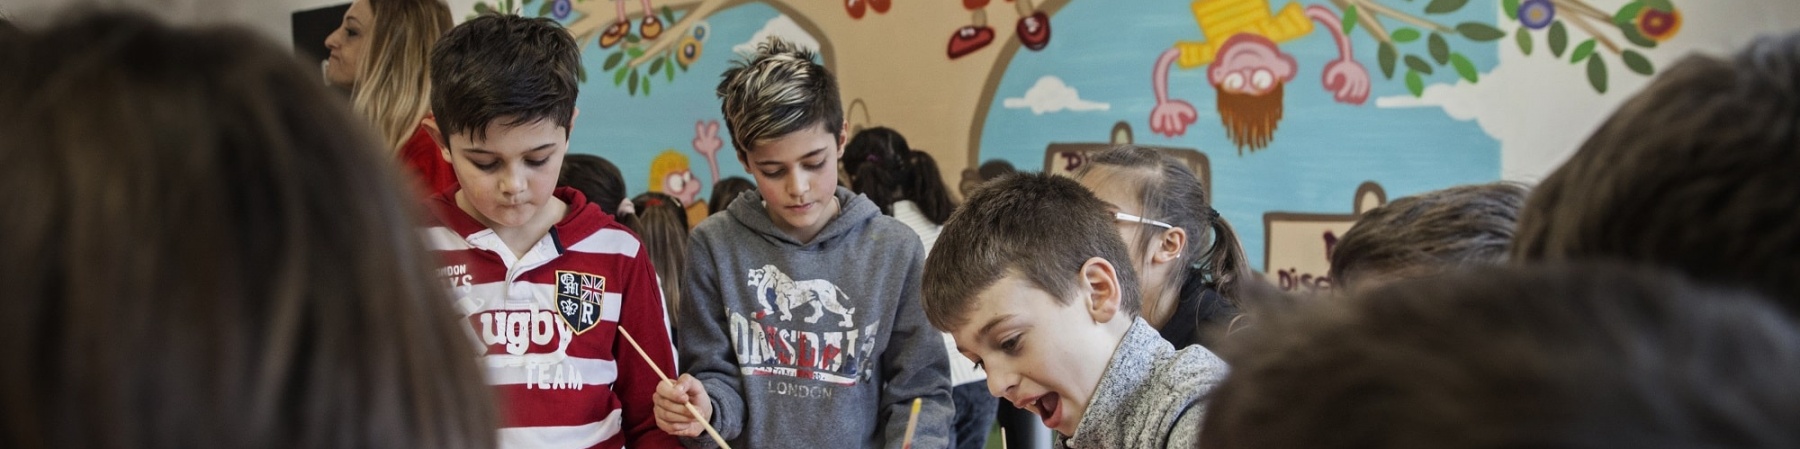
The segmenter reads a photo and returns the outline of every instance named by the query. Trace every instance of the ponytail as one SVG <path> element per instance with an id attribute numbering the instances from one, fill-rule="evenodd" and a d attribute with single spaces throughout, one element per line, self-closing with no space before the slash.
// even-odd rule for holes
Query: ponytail
<path id="1" fill-rule="evenodd" d="M 1207 250 L 1202 253 L 1192 268 L 1196 272 L 1189 275 L 1189 282 L 1198 278 L 1235 305 L 1241 291 L 1239 283 L 1250 274 L 1243 249 L 1232 226 L 1218 215 L 1217 211 L 1209 207 L 1207 209 L 1213 240 Z M 1183 284 L 1182 291 L 1183 297 L 1187 297 L 1188 282 Z"/>
<path id="2" fill-rule="evenodd" d="M 860 131 L 847 143 L 842 162 L 845 171 L 852 176 L 851 189 L 866 196 L 878 206 L 883 214 L 893 216 L 893 203 L 902 199 L 914 202 L 926 218 L 936 224 L 942 224 L 956 207 L 943 180 L 936 162 L 929 154 L 911 149 L 902 135 L 890 128 L 876 127 Z"/>
<path id="3" fill-rule="evenodd" d="M 925 152 L 913 150 L 907 153 L 903 168 L 906 178 L 904 189 L 904 198 L 915 202 L 925 217 L 935 224 L 942 225 L 949 217 L 957 206 L 950 196 L 934 158 Z"/>

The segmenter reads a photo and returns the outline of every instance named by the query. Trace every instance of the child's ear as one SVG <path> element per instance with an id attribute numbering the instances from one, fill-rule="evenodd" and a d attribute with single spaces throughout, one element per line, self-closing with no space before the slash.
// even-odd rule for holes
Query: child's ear
<path id="1" fill-rule="evenodd" d="M 440 150 L 440 154 L 445 162 L 452 162 L 447 143 L 443 141 L 443 136 L 437 123 L 434 116 L 428 114 L 422 121 L 422 125 L 427 128 L 427 133 Z"/>
<path id="2" fill-rule="evenodd" d="M 848 121 L 846 119 L 842 124 L 839 132 L 837 136 L 837 156 L 841 158 L 846 147 L 848 139 L 850 138 Z"/>
<path id="3" fill-rule="evenodd" d="M 1155 242 L 1156 246 L 1151 255 L 1151 263 L 1164 263 L 1178 259 L 1184 251 L 1189 236 L 1184 228 L 1171 228 L 1160 233 L 1160 238 Z"/>
<path id="4" fill-rule="evenodd" d="M 1085 304 L 1090 315 L 1096 323 L 1109 323 L 1116 317 L 1121 316 L 1120 309 L 1123 300 L 1121 287 L 1114 266 L 1104 258 L 1094 257 L 1087 260 L 1080 269 L 1081 280 L 1086 288 L 1082 290 L 1085 295 Z"/>

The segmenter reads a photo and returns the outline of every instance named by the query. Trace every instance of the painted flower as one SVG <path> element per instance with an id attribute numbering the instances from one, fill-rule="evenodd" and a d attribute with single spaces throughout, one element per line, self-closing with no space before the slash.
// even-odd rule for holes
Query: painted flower
<path id="1" fill-rule="evenodd" d="M 552 11 L 553 16 L 558 20 L 564 20 L 572 13 L 572 7 L 571 0 L 554 0 Z"/>
<path id="2" fill-rule="evenodd" d="M 676 61 L 684 67 L 692 65 L 701 55 L 703 48 L 703 43 L 691 36 L 683 36 L 677 45 L 676 54 Z"/>
<path id="3" fill-rule="evenodd" d="M 1526 27 L 1530 29 L 1542 29 L 1550 25 L 1555 17 L 1555 8 L 1550 0 L 1527 0 L 1520 5 L 1517 14 L 1517 18 Z"/>
<path id="4" fill-rule="evenodd" d="M 1665 10 L 1648 7 L 1644 7 L 1640 11 L 1636 21 L 1637 29 L 1643 36 L 1659 42 L 1665 41 L 1678 33 L 1682 21 L 1680 13 L 1674 10 Z"/>

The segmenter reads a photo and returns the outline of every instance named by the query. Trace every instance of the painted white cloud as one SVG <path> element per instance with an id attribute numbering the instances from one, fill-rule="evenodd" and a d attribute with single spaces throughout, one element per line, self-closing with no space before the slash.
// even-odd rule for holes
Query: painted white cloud
<path id="1" fill-rule="evenodd" d="M 1543 31 L 1533 33 L 1535 52 L 1525 56 L 1510 36 L 1498 43 L 1499 63 L 1473 85 L 1459 79 L 1455 84 L 1430 84 L 1417 99 L 1409 95 L 1375 98 L 1376 108 L 1438 107 L 1454 119 L 1476 121 L 1485 133 L 1501 142 L 1501 175 L 1503 179 L 1537 182 L 1562 163 L 1617 107 L 1651 80 L 1626 70 L 1615 54 L 1603 52 L 1610 74 L 1608 92 L 1598 95 L 1588 84 L 1585 64 L 1569 64 L 1566 53 L 1561 59 L 1549 55 Z M 1800 17 L 1800 2 L 1753 2 L 1743 8 L 1684 8 L 1684 26 L 1678 36 L 1652 50 L 1639 50 L 1654 63 L 1659 73 L 1668 65 L 1693 52 L 1717 54 L 1728 53 L 1758 34 L 1783 28 L 1772 22 Z M 1621 2 L 1606 0 L 1599 6 L 1609 10 Z"/>
<path id="2" fill-rule="evenodd" d="M 1065 110 L 1076 111 L 1106 111 L 1110 109 L 1110 104 L 1081 99 L 1076 89 L 1067 85 L 1057 76 L 1043 76 L 1019 98 L 1004 98 L 1003 107 L 1011 109 L 1029 108 L 1036 115 Z"/>
<path id="3" fill-rule="evenodd" d="M 770 20 L 748 40 L 732 47 L 733 51 L 740 55 L 751 55 L 755 53 L 757 45 L 771 36 L 779 37 L 794 43 L 803 48 L 816 52 L 820 46 L 817 40 L 784 14 Z"/>

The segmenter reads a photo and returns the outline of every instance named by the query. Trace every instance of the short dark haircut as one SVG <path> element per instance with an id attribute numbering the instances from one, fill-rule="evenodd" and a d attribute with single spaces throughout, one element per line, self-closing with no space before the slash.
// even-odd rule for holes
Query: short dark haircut
<path id="1" fill-rule="evenodd" d="M 815 54 L 791 42 L 775 37 L 757 44 L 757 51 L 747 59 L 734 61 L 724 73 L 716 92 L 721 101 L 721 112 L 740 162 L 747 161 L 747 154 L 757 144 L 802 130 L 821 126 L 840 141 L 843 137 L 844 114 L 837 81 L 831 72 L 815 61 Z"/>
<path id="2" fill-rule="evenodd" d="M 618 215 L 618 209 L 626 198 L 627 189 L 621 172 L 614 164 L 602 157 L 590 154 L 569 154 L 564 157 L 558 184 L 573 188 L 581 192 L 590 203 L 595 203 L 609 215 Z"/>
<path id="3" fill-rule="evenodd" d="M 1212 396 L 1200 445 L 1210 449 L 1289 448 L 1465 449 L 1521 447 L 1562 448 L 1684 448 L 1697 447 L 1790 448 L 1800 444 L 1800 390 L 1800 331 L 1768 303 L 1752 294 L 1699 287 L 1670 272 L 1609 266 L 1552 266 L 1487 267 L 1426 279 L 1402 280 L 1342 301 L 1324 301 L 1299 314 L 1268 318 L 1227 348 L 1234 369 Z"/>
<path id="4" fill-rule="evenodd" d="M 977 172 L 982 181 L 986 181 L 993 180 L 1005 175 L 1017 173 L 1016 169 L 1010 162 L 1000 159 L 993 159 L 985 162 L 980 165 Z"/>
<path id="5" fill-rule="evenodd" d="M 342 98 L 328 91 L 317 72 L 253 30 L 232 27 L 174 28 L 139 13 L 87 11 L 27 34 L 1 57 L 0 99 L 0 189 L 0 278 L 7 309 L 0 318 L 0 447 L 26 449 L 58 447 L 494 448 L 498 418 L 460 319 L 415 227 L 422 213 L 398 166 Z"/>
<path id="6" fill-rule="evenodd" d="M 708 205 L 709 214 L 715 214 L 726 209 L 742 192 L 755 189 L 754 183 L 742 177 L 733 176 L 721 179 L 714 185 Z"/>
<path id="7" fill-rule="evenodd" d="M 467 133 L 476 140 L 485 140 L 487 127 L 498 119 L 501 126 L 518 126 L 548 119 L 567 130 L 571 128 L 579 88 L 576 77 L 580 62 L 579 48 L 567 30 L 552 19 L 487 14 L 479 16 L 453 28 L 435 43 L 430 60 L 431 106 L 445 143 L 453 134 Z"/>
<path id="8" fill-rule="evenodd" d="M 1526 261 L 1613 259 L 1669 266 L 1701 280 L 1754 287 L 1781 304 L 1788 314 L 1800 317 L 1800 227 L 1794 224 L 1796 205 L 1800 205 L 1800 37 L 1799 33 L 1760 38 L 1729 59 L 1693 55 L 1671 65 L 1640 93 L 1624 104 L 1560 167 L 1535 188 L 1522 213 L 1514 257 Z"/>
<path id="9" fill-rule="evenodd" d="M 963 324 L 976 296 L 1006 276 L 1016 273 L 1066 306 L 1078 289 L 1077 277 L 1089 258 L 1099 257 L 1113 264 L 1121 291 L 1121 307 L 1128 318 L 1139 314 L 1140 302 L 1137 277 L 1105 203 L 1080 184 L 1067 177 L 1041 173 L 1024 173 L 1001 177 L 978 190 L 946 222 L 924 265 L 922 302 L 928 319 L 936 328 L 948 331 Z"/>
<path id="10" fill-rule="evenodd" d="M 1402 198 L 1365 212 L 1338 241 L 1330 254 L 1330 277 L 1335 285 L 1348 287 L 1359 279 L 1367 281 L 1382 277 L 1409 277 L 1432 274 L 1461 267 L 1500 264 L 1506 261 L 1522 205 L 1529 190 L 1524 185 L 1507 182 L 1456 186 Z"/>

